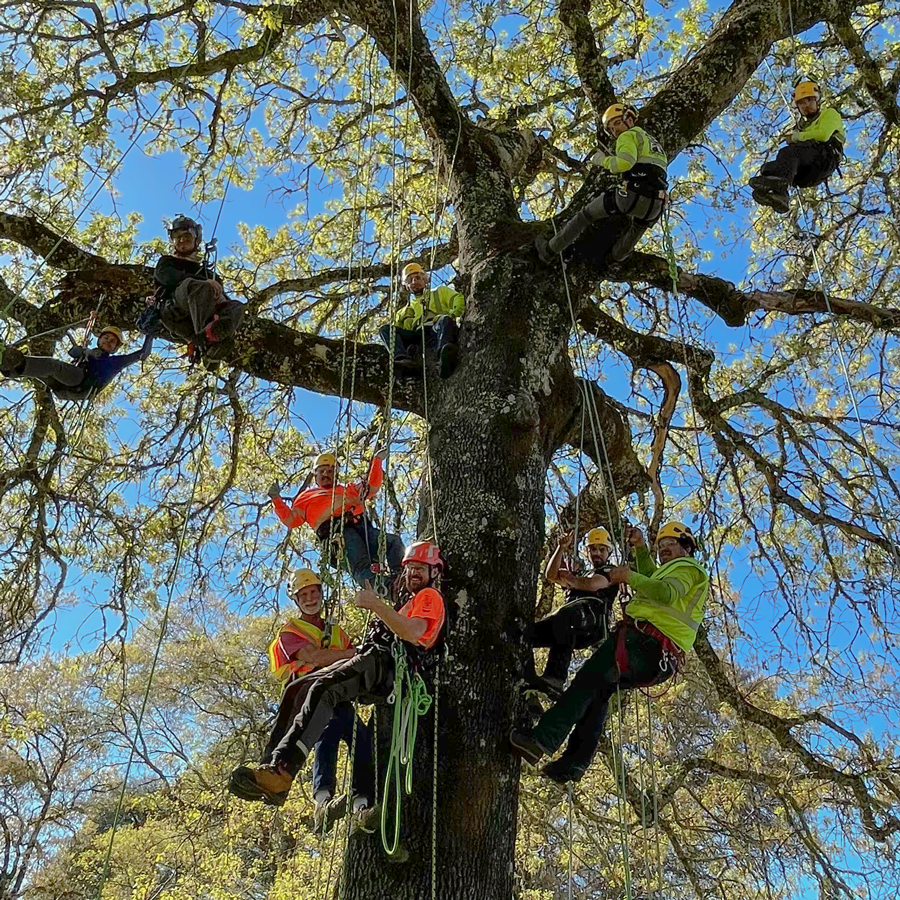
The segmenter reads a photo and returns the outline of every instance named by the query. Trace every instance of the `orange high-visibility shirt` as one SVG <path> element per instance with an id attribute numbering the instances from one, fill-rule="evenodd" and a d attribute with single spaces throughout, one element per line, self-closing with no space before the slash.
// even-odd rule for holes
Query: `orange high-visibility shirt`
<path id="1" fill-rule="evenodd" d="M 290 507 L 281 497 L 273 498 L 273 505 L 280 520 L 290 529 L 307 523 L 315 530 L 325 522 L 348 511 L 358 516 L 364 512 L 363 489 L 367 483 L 370 497 L 376 492 L 383 482 L 382 460 L 378 457 L 374 457 L 371 463 L 367 480 L 364 484 L 355 484 L 347 485 L 335 484 L 333 488 L 312 487 L 300 493 Z"/>

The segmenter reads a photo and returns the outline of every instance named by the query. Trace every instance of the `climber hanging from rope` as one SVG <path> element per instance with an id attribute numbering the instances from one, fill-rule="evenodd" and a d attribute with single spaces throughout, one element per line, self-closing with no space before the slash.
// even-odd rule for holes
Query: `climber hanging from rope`
<path id="1" fill-rule="evenodd" d="M 417 541 L 404 554 L 399 599 L 396 607 L 389 606 L 368 586 L 357 592 L 354 605 L 372 613 L 375 620 L 362 644 L 351 658 L 334 663 L 320 672 L 306 676 L 304 681 L 309 683 L 302 706 L 272 752 L 270 761 L 260 767 L 242 766 L 232 772 L 231 782 L 243 798 L 278 804 L 283 802 L 312 747 L 317 743 L 339 704 L 359 699 L 363 704 L 385 701 L 394 687 L 395 663 L 392 646 L 399 639 L 412 666 L 418 665 L 438 641 L 445 619 L 445 606 L 440 590 L 440 579 L 445 566 L 438 546 L 428 541 Z M 377 806 L 357 810 L 356 829 L 374 833 L 378 819 Z"/>
<path id="2" fill-rule="evenodd" d="M 184 215 L 177 215 L 167 231 L 173 247 L 173 255 L 162 255 L 155 266 L 155 279 L 159 287 L 155 299 L 159 322 L 173 338 L 188 343 L 190 353 L 195 349 L 206 350 L 233 337 L 243 316 L 244 304 L 228 298 L 224 292 L 222 282 L 207 257 L 201 257 L 202 227 L 198 222 Z"/>
<path id="3" fill-rule="evenodd" d="M 136 362 L 145 360 L 151 353 L 153 337 L 147 336 L 141 349 L 128 354 L 116 354 L 124 341 L 123 333 L 116 327 L 108 325 L 101 330 L 95 348 L 89 350 L 86 346 L 72 346 L 68 352 L 75 362 L 71 363 L 48 357 L 26 355 L 16 348 L 8 346 L 4 351 L 0 371 L 5 376 L 11 378 L 33 378 L 42 382 L 59 398 L 65 400 L 81 400 L 97 394 L 105 388 L 126 368 Z"/>
<path id="4" fill-rule="evenodd" d="M 790 206 L 789 187 L 811 187 L 824 183 L 839 166 L 843 156 L 845 134 L 841 116 L 834 107 L 822 107 L 820 85 L 811 79 L 803 78 L 795 85 L 794 98 L 800 117 L 793 130 L 786 138 L 786 146 L 780 149 L 775 160 L 764 162 L 758 175 L 749 179 L 753 198 L 757 203 L 771 207 L 780 213 L 788 213 Z"/>
<path id="5" fill-rule="evenodd" d="M 596 243 L 602 248 L 610 243 L 603 231 L 616 227 L 615 239 L 608 252 L 602 249 L 596 263 L 601 266 L 607 259 L 618 263 L 630 255 L 643 233 L 660 219 L 665 209 L 668 185 L 667 178 L 667 158 L 658 141 L 637 125 L 638 115 L 635 108 L 616 102 L 608 107 L 602 116 L 602 124 L 615 140 L 615 150 L 610 154 L 604 146 L 590 160 L 614 174 L 622 175 L 624 181 L 618 188 L 609 190 L 587 204 L 549 241 L 542 237 L 537 238 L 536 246 L 543 261 L 549 264 L 562 252 L 576 242 L 589 227 L 597 225 Z M 626 217 L 623 231 L 617 233 L 622 221 L 619 217 Z"/>
<path id="6" fill-rule="evenodd" d="M 352 658 L 356 652 L 344 629 L 326 622 L 322 615 L 323 595 L 321 581 L 312 569 L 300 568 L 294 572 L 287 586 L 288 595 L 301 612 L 300 619 L 290 618 L 283 625 L 268 650 L 271 672 L 286 684 L 279 706 L 274 727 L 261 759 L 261 766 L 271 764 L 272 757 L 303 705 L 315 673 L 335 663 Z M 350 807 L 352 812 L 375 805 L 376 791 L 372 736 L 367 725 L 356 716 L 351 702 L 343 702 L 335 705 L 333 714 L 316 742 L 312 774 L 316 830 L 328 832 Z M 354 754 L 351 800 L 348 805 L 346 794 L 335 797 L 338 749 L 342 740 Z M 244 800 L 261 800 L 273 805 L 283 805 L 288 794 L 260 796 L 256 791 L 245 792 L 240 777 L 229 782 L 229 790 Z"/>
<path id="7" fill-rule="evenodd" d="M 574 532 L 561 535 L 558 545 L 548 561 L 545 573 L 546 580 L 566 588 L 566 602 L 559 610 L 535 623 L 528 636 L 532 647 L 550 647 L 543 677 L 537 677 L 532 657 L 526 662 L 525 683 L 530 686 L 556 697 L 563 690 L 574 650 L 593 646 L 608 638 L 611 609 L 620 589 L 618 585 L 609 583 L 607 576 L 612 567 L 608 563 L 612 548 L 609 531 L 597 526 L 587 533 L 585 545 L 590 564 L 589 570 L 582 574 L 575 574 L 566 566 L 566 555 L 571 552 L 574 542 Z"/>
<path id="8" fill-rule="evenodd" d="M 428 288 L 429 276 L 419 263 L 410 263 L 404 267 L 402 274 L 403 285 L 410 295 L 409 301 L 396 314 L 394 326 L 384 324 L 379 333 L 380 339 L 394 356 L 395 367 L 402 373 L 413 374 L 421 370 L 423 365 L 422 353 L 423 345 L 434 348 L 438 354 L 440 378 L 448 378 L 456 368 L 458 357 L 458 319 L 464 314 L 465 300 L 462 294 L 444 285 L 432 289 Z"/>
<path id="9" fill-rule="evenodd" d="M 343 485 L 336 482 L 337 459 L 333 453 L 322 453 L 316 459 L 312 468 L 315 486 L 300 491 L 290 507 L 281 495 L 281 487 L 277 482 L 271 485 L 268 491 L 279 519 L 290 529 L 306 523 L 312 527 L 320 541 L 327 542 L 334 536 L 341 535 L 349 569 L 355 581 L 362 587 L 368 582 L 373 584 L 381 582 L 373 568 L 378 552 L 381 533 L 367 515 L 365 501 L 377 492 L 383 482 L 383 463 L 388 451 L 381 450 L 374 454 L 366 480 L 360 484 Z M 386 555 L 391 581 L 400 570 L 404 549 L 401 539 L 395 534 L 385 533 Z"/>
<path id="10" fill-rule="evenodd" d="M 544 774 L 560 783 L 580 780 L 590 764 L 603 726 L 609 700 L 618 690 L 650 686 L 671 678 L 683 664 L 685 654 L 692 648 L 701 621 L 709 589 L 709 573 L 693 558 L 698 545 L 689 527 L 679 522 L 670 522 L 660 528 L 655 545 L 660 566 L 655 565 L 640 530 L 633 527 L 628 533 L 636 570 L 623 566 L 614 567 L 608 574 L 608 584 L 630 586 L 633 598 L 625 606 L 623 620 L 580 669 L 570 685 L 530 732 L 513 730 L 509 738 L 515 752 L 533 766 L 545 755 L 554 753 L 572 730 L 566 749 L 560 758 L 543 769 Z"/>

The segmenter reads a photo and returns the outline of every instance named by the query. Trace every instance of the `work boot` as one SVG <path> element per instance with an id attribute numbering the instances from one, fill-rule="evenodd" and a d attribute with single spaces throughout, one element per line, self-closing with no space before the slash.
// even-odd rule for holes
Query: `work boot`
<path id="1" fill-rule="evenodd" d="M 440 365 L 439 374 L 442 379 L 446 379 L 455 371 L 458 359 L 458 344 L 451 343 L 443 347 L 440 352 Z"/>
<path id="2" fill-rule="evenodd" d="M 232 772 L 228 787 L 229 791 L 242 798 L 251 802 L 258 801 L 274 806 L 283 806 L 287 799 L 294 777 L 278 765 L 266 765 L 257 767 L 241 766 Z"/>
<path id="3" fill-rule="evenodd" d="M 25 358 L 23 353 L 15 347 L 5 347 L 2 351 L 2 361 L 0 361 L 0 371 L 4 376 L 9 377 L 21 374 L 24 369 Z"/>
<path id="4" fill-rule="evenodd" d="M 752 192 L 753 199 L 759 204 L 772 208 L 777 212 L 783 214 L 789 212 L 790 206 L 789 198 L 787 194 L 774 192 L 757 188 L 754 188 Z"/>
<path id="5" fill-rule="evenodd" d="M 347 809 L 347 797 L 345 793 L 335 798 L 331 797 L 317 805 L 314 815 L 315 832 L 325 834 L 330 833 L 336 823 L 346 815 Z"/>
<path id="6" fill-rule="evenodd" d="M 748 184 L 753 189 L 769 192 L 786 193 L 790 185 L 788 179 L 780 176 L 766 175 L 757 175 L 749 179 Z"/>
<path id="7" fill-rule="evenodd" d="M 376 805 L 364 807 L 352 814 L 351 834 L 359 832 L 370 834 L 375 833 L 380 823 L 380 806 Z"/>
<path id="8" fill-rule="evenodd" d="M 513 748 L 514 752 L 530 765 L 536 766 L 542 757 L 548 754 L 549 751 L 540 744 L 534 737 L 532 733 L 513 729 L 510 733 L 510 742 Z"/>
<path id="9" fill-rule="evenodd" d="M 541 772 L 544 776 L 560 785 L 564 785 L 570 783 L 577 783 L 583 777 L 585 770 L 568 762 L 564 756 L 556 760 L 552 761 L 543 767 Z"/>
<path id="10" fill-rule="evenodd" d="M 552 265 L 556 260 L 556 255 L 550 250 L 548 240 L 542 236 L 535 237 L 534 245 L 542 262 L 548 265 Z"/>

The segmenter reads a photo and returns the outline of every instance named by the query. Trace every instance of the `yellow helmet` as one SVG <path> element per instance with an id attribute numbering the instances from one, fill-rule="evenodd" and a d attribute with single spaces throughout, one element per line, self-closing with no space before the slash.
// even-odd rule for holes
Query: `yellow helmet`
<path id="1" fill-rule="evenodd" d="M 605 110 L 602 117 L 602 123 L 603 127 L 609 130 L 609 126 L 612 120 L 630 114 L 636 117 L 636 112 L 633 107 L 619 103 L 614 103 Z"/>
<path id="2" fill-rule="evenodd" d="M 809 79 L 802 79 L 795 84 L 794 93 L 794 99 L 795 103 L 802 99 L 812 97 L 819 101 L 821 97 L 821 90 L 818 83 Z"/>
<path id="3" fill-rule="evenodd" d="M 427 274 L 421 265 L 414 263 L 410 263 L 405 266 L 402 271 L 402 280 L 405 281 L 409 275 L 416 273 L 424 275 Z"/>
<path id="4" fill-rule="evenodd" d="M 337 464 L 336 456 L 331 452 L 324 452 L 317 456 L 313 464 L 313 470 L 321 466 L 336 466 Z"/>
<path id="5" fill-rule="evenodd" d="M 297 593 L 302 589 L 311 585 L 317 585 L 321 586 L 321 581 L 319 577 L 313 570 L 306 568 L 299 568 L 292 574 L 289 584 L 288 592 L 291 596 Z"/>
<path id="6" fill-rule="evenodd" d="M 605 528 L 597 527 L 590 530 L 586 536 L 586 546 L 604 546 L 612 550 L 611 536 Z"/>
<path id="7" fill-rule="evenodd" d="M 106 333 L 110 333 L 117 337 L 120 344 L 124 344 L 124 336 L 122 331 L 117 327 L 110 325 L 106 325 L 100 330 L 98 337 Z"/>
<path id="8" fill-rule="evenodd" d="M 680 541 L 689 541 L 693 548 L 697 547 L 696 539 L 689 526 L 677 521 L 665 523 L 659 530 L 656 537 L 656 543 L 665 538 L 674 538 Z"/>

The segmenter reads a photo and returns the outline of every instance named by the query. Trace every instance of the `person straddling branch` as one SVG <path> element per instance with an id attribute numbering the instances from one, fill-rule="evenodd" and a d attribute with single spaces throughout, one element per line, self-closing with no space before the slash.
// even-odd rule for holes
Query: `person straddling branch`
<path id="1" fill-rule="evenodd" d="M 591 568 L 583 574 L 576 574 L 569 570 L 565 559 L 573 547 L 574 533 L 570 532 L 562 535 L 546 566 L 545 578 L 552 583 L 562 586 L 566 591 L 566 602 L 559 610 L 535 623 L 530 631 L 529 640 L 532 647 L 548 647 L 549 651 L 543 677 L 536 676 L 533 658 L 526 663 L 526 684 L 553 695 L 558 695 L 564 687 L 574 650 L 593 646 L 608 638 L 611 609 L 619 590 L 618 584 L 610 584 L 607 577 L 610 570 L 609 560 L 612 549 L 609 531 L 598 526 L 587 533 L 585 544 Z"/>
<path id="2" fill-rule="evenodd" d="M 316 672 L 336 662 L 352 658 L 355 652 L 349 637 L 343 629 L 324 620 L 322 615 L 323 595 L 321 580 L 310 568 L 300 568 L 294 572 L 287 586 L 288 595 L 300 611 L 300 618 L 288 618 L 268 648 L 270 668 L 275 676 L 286 683 L 270 737 L 261 759 L 261 766 L 270 764 L 275 749 L 281 742 L 301 708 Z M 356 716 L 351 703 L 336 704 L 333 714 L 316 743 L 312 774 L 316 829 L 327 832 L 346 813 L 348 806 L 346 795 L 335 796 L 338 749 L 342 740 L 353 753 L 351 811 L 374 806 L 376 791 L 372 737 L 368 726 Z M 229 783 L 229 790 L 243 799 L 254 800 L 260 799 L 273 805 L 283 805 L 288 794 L 260 797 L 254 791 L 245 796 L 239 779 Z"/>
<path id="3" fill-rule="evenodd" d="M 608 258 L 617 262 L 628 257 L 644 232 L 658 221 L 664 212 L 667 194 L 667 157 L 658 141 L 637 125 L 638 114 L 633 107 L 617 103 L 608 107 L 602 116 L 602 124 L 615 139 L 615 150 L 611 154 L 604 148 L 593 155 L 591 162 L 614 174 L 622 175 L 623 181 L 619 188 L 609 190 L 587 204 L 549 241 L 541 237 L 536 240 L 536 246 L 544 262 L 553 262 L 555 254 L 559 254 L 576 242 L 590 226 L 610 224 L 612 217 L 627 217 L 628 226 L 609 251 Z"/>
<path id="4" fill-rule="evenodd" d="M 68 351 L 74 362 L 70 363 L 51 357 L 25 355 L 16 348 L 9 347 L 4 350 L 0 370 L 4 376 L 12 378 L 33 378 L 42 382 L 59 398 L 65 400 L 79 400 L 94 396 L 108 386 L 125 368 L 148 357 L 152 349 L 153 337 L 148 335 L 140 349 L 128 354 L 118 354 L 117 350 L 122 346 L 124 339 L 122 331 L 113 326 L 105 326 L 99 334 L 96 347 L 90 350 L 85 346 L 73 346 Z"/>
<path id="5" fill-rule="evenodd" d="M 396 313 L 394 326 L 386 325 L 379 330 L 379 337 L 394 357 L 394 365 L 401 373 L 413 373 L 421 370 L 423 364 L 422 353 L 423 345 L 435 348 L 438 354 L 440 378 L 448 378 L 456 368 L 458 357 L 458 319 L 464 314 L 465 300 L 462 294 L 444 285 L 432 289 L 428 289 L 429 277 L 421 265 L 410 263 L 402 271 L 403 284 L 410 295 L 408 302 Z"/>
<path id="6" fill-rule="evenodd" d="M 208 348 L 234 337 L 244 312 L 244 304 L 228 298 L 224 291 L 222 282 L 205 259 L 201 258 L 202 226 L 194 220 L 179 214 L 171 223 L 168 232 L 174 254 L 161 256 L 155 267 L 155 279 L 158 285 L 157 298 L 160 322 L 173 338 L 182 340 L 197 348 Z"/>
<path id="7" fill-rule="evenodd" d="M 749 179 L 753 198 L 757 203 L 771 207 L 780 213 L 788 213 L 790 206 L 789 187 L 811 187 L 823 183 L 839 166 L 843 156 L 845 134 L 841 116 L 833 107 L 822 107 L 820 85 L 809 79 L 803 79 L 795 85 L 794 100 L 801 117 L 774 160 L 765 162 L 757 175 Z"/>
<path id="8" fill-rule="evenodd" d="M 376 583 L 377 576 L 372 566 L 378 558 L 382 533 L 367 515 L 365 504 L 367 499 L 377 492 L 383 481 L 383 463 L 387 452 L 383 450 L 374 454 L 366 480 L 360 484 L 341 484 L 336 481 L 337 458 L 331 453 L 322 453 L 316 459 L 313 466 L 314 486 L 301 491 L 290 506 L 281 496 L 281 487 L 277 482 L 270 486 L 268 493 L 280 520 L 290 529 L 308 523 L 321 541 L 328 542 L 334 534 L 341 534 L 347 562 L 352 576 L 359 586 L 364 586 L 367 582 Z M 399 572 L 404 551 L 402 540 L 396 534 L 384 533 L 387 563 L 391 580 Z"/>
<path id="9" fill-rule="evenodd" d="M 367 704 L 385 700 L 392 691 L 395 673 L 392 645 L 396 639 L 402 641 L 411 664 L 417 665 L 437 642 L 445 621 L 445 606 L 440 590 L 440 578 L 445 566 L 438 546 L 429 541 L 417 541 L 408 548 L 404 557 L 400 597 L 396 608 L 388 605 L 367 586 L 355 596 L 356 607 L 371 611 L 375 619 L 363 643 L 352 658 L 338 662 L 306 678 L 311 680 L 302 707 L 272 753 L 270 763 L 255 767 L 241 766 L 232 773 L 232 780 L 246 796 L 250 794 L 261 801 L 278 802 L 287 795 L 311 748 L 316 744 L 339 704 L 357 700 Z M 356 825 L 362 830 L 374 831 L 377 818 L 374 806 L 361 811 Z"/>
<path id="10" fill-rule="evenodd" d="M 685 653 L 692 648 L 701 621 L 709 591 L 709 574 L 693 557 L 698 546 L 690 529 L 681 522 L 669 522 L 658 531 L 656 545 L 659 567 L 654 564 L 639 528 L 630 529 L 628 540 L 633 549 L 636 571 L 624 566 L 613 567 L 608 576 L 608 583 L 629 585 L 633 596 L 626 606 L 623 620 L 580 669 L 569 687 L 530 732 L 513 730 L 509 736 L 515 753 L 534 766 L 546 755 L 554 753 L 572 731 L 567 747 L 558 761 L 544 768 L 544 774 L 561 783 L 580 780 L 589 765 L 596 749 L 610 699 L 617 690 L 649 686 L 670 679 L 683 663 Z"/>

